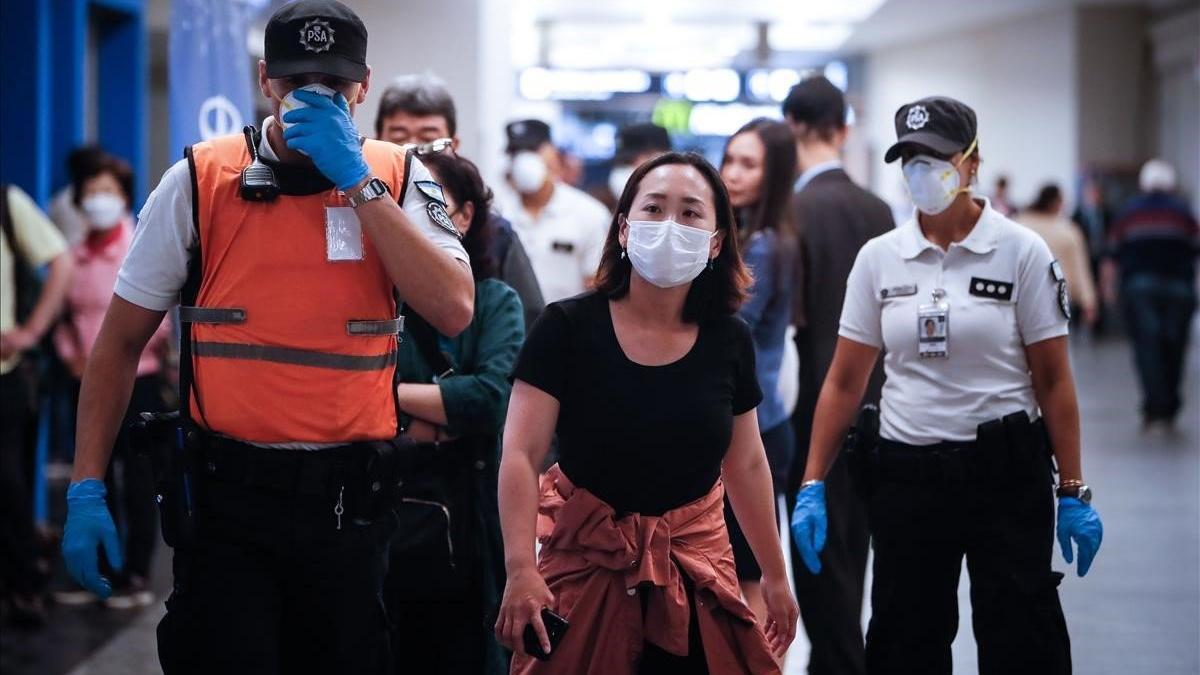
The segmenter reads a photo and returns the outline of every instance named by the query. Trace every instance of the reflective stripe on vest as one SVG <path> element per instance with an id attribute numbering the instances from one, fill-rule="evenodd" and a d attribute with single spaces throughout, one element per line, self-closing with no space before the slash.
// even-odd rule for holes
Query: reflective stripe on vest
<path id="1" fill-rule="evenodd" d="M 394 381 L 399 323 L 393 285 L 369 237 L 364 234 L 362 260 L 329 262 L 325 236 L 325 205 L 343 205 L 334 191 L 305 196 L 282 196 L 270 203 L 244 201 L 238 194 L 240 171 L 250 161 L 241 135 L 218 137 L 192 146 L 198 227 L 202 254 L 202 282 L 193 307 L 180 313 L 191 326 L 196 395 L 192 400 L 192 419 L 213 431 L 244 441 L 259 443 L 339 443 L 393 438 L 397 427 Z M 405 154 L 396 145 L 367 140 L 362 149 L 372 172 L 390 185 L 397 198 L 405 183 Z"/>

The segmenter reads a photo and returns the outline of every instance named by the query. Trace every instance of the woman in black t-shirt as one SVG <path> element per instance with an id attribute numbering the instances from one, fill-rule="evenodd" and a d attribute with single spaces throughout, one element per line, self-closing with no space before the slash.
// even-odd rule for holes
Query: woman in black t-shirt
<path id="1" fill-rule="evenodd" d="M 753 341 L 745 323 L 734 316 L 751 280 L 741 261 L 729 198 L 716 170 L 697 154 L 666 153 L 640 166 L 628 182 L 609 232 L 594 291 L 550 305 L 531 330 L 516 367 L 500 472 L 500 502 L 508 581 L 496 629 L 500 641 L 521 654 L 525 625 L 532 625 L 544 649 L 549 647 L 540 613 L 547 606 L 573 622 L 572 607 L 559 605 L 535 563 L 534 535 L 539 503 L 538 472 L 556 430 L 559 438 L 559 469 L 577 491 L 585 491 L 611 509 L 613 523 L 642 522 L 647 515 L 670 519 L 673 510 L 710 498 L 721 479 L 763 571 L 769 618 L 766 635 L 777 658 L 782 656 L 794 634 L 797 610 L 786 575 L 775 521 L 772 484 L 754 412 L 762 396 L 756 381 Z M 690 631 L 687 655 L 672 654 L 647 640 L 633 672 L 709 672 L 697 630 Z M 579 672 L 592 655 L 567 632 L 559 653 L 536 666 L 538 672 Z M 729 578 L 736 596 L 732 552 L 722 531 L 719 550 L 707 551 L 714 577 Z M 694 580 L 682 573 L 693 618 L 699 604 L 712 613 Z M 718 499 L 713 528 L 725 529 Z M 581 612 L 610 611 L 602 606 L 581 608 Z M 553 546 L 554 538 L 542 533 L 543 546 Z M 549 508 L 543 486 L 542 515 Z M 649 588 L 642 582 L 643 609 Z"/>

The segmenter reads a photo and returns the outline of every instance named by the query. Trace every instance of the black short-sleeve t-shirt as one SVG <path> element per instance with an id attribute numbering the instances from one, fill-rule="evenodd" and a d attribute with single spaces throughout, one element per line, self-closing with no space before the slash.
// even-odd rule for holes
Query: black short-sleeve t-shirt
<path id="1" fill-rule="evenodd" d="M 619 512 L 657 515 L 706 495 L 717 479 L 732 436 L 733 417 L 754 410 L 762 398 L 755 374 L 754 349 L 749 329 L 741 319 L 731 316 L 702 322 L 695 345 L 682 359 L 662 366 L 644 366 L 627 359 L 616 338 L 607 298 L 593 292 L 549 305 L 531 328 L 513 376 L 553 396 L 561 403 L 557 426 L 560 468 L 576 485 L 588 489 Z"/>

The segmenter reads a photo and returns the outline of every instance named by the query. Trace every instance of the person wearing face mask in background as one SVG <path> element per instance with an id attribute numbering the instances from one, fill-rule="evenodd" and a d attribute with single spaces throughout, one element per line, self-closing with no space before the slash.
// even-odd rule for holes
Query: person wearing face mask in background
<path id="1" fill-rule="evenodd" d="M 817 405 L 807 464 L 791 525 L 805 565 L 816 574 L 827 526 L 824 480 L 841 447 L 881 350 L 886 374 L 877 434 L 861 428 L 856 443 L 874 550 L 872 610 L 866 642 L 866 672 L 947 675 L 952 671 L 951 645 L 959 624 L 957 590 L 964 556 L 971 583 L 972 616 L 981 674 L 1019 673 L 1070 674 L 1070 644 L 1057 589 L 1063 575 L 1051 569 L 1055 529 L 1054 496 L 1058 497 L 1057 538 L 1068 565 L 1078 556 L 1078 575 L 1087 574 L 1102 541 L 1102 525 L 1082 476 L 1078 404 L 1068 356 L 1068 295 L 1062 270 L 1039 235 L 1001 215 L 971 191 L 981 161 L 974 110 L 956 100 L 934 96 L 901 106 L 895 117 L 897 141 L 884 155 L 889 163 L 898 158 L 917 212 L 912 220 L 864 245 L 849 276 L 837 347 Z M 1053 488 L 1055 464 L 1061 481 Z"/>
<path id="2" fill-rule="evenodd" d="M 738 233 L 746 264 L 754 278 L 749 297 L 737 313 L 749 326 L 755 345 L 757 378 L 764 398 L 757 410 L 758 422 L 773 482 L 775 502 L 785 492 L 794 446 L 793 428 L 780 389 L 780 376 L 791 318 L 793 266 L 795 251 L 794 233 L 790 220 L 790 195 L 796 172 L 796 147 L 791 131 L 785 123 L 759 118 L 744 126 L 727 141 L 721 168 L 722 178 L 728 190 L 738 224 Z M 761 587 L 762 571 L 753 554 L 727 500 L 725 514 L 743 595 L 761 622 L 767 619 Z"/>
<path id="3" fill-rule="evenodd" d="M 497 190 L 497 209 L 509 220 L 522 242 L 535 272 L 544 300 L 549 303 L 580 294 L 590 287 L 599 261 L 610 214 L 598 201 L 560 179 L 559 172 L 560 153 L 551 141 L 550 127 L 541 120 L 516 121 L 507 126 L 508 184 L 512 190 Z"/>
<path id="4" fill-rule="evenodd" d="M 473 316 L 474 282 L 458 231 L 450 221 L 441 189 L 418 159 L 393 144 L 361 138 L 351 116 L 370 88 L 366 28 L 355 12 L 334 0 L 297 0 L 275 10 L 265 27 L 265 59 L 259 62 L 259 89 L 273 107 L 262 128 L 196 143 L 164 176 L 145 206 L 84 376 L 63 550 L 68 572 L 92 591 L 107 597 L 112 588 L 96 567 L 99 547 L 118 571 L 121 551 L 102 482 L 146 342 L 175 303 L 181 303 L 181 421 L 162 430 L 175 444 L 174 471 L 165 471 L 164 535 L 174 548 L 174 587 L 158 630 L 158 654 L 164 673 L 388 673 L 387 618 L 380 602 L 388 542 L 396 527 L 397 452 L 406 444 L 398 413 L 396 363 L 401 303 L 423 316 L 438 333 L 454 337 Z"/>
<path id="5" fill-rule="evenodd" d="M 856 184 L 842 168 L 841 153 L 849 132 L 846 124 L 847 106 L 843 93 L 827 79 L 819 76 L 803 80 L 791 89 L 781 108 L 795 138 L 800 174 L 796 181 L 793 205 L 799 252 L 795 273 L 793 318 L 801 367 L 798 380 L 799 399 L 792 417 L 797 450 L 787 488 L 787 510 L 794 509 L 809 446 L 814 411 L 822 381 L 832 361 L 846 280 L 859 249 L 870 239 L 894 228 L 890 209 L 881 199 Z M 860 675 L 865 670 L 861 619 L 869 540 L 865 511 L 861 498 L 853 488 L 846 461 L 836 461 L 825 481 L 829 507 L 828 541 L 819 563 L 824 572 L 815 576 L 803 565 L 793 564 L 792 573 L 806 631 L 812 646 L 808 667 L 809 675 Z M 864 395 L 865 403 L 877 403 L 883 372 L 877 369 Z M 792 539 L 792 561 L 799 561 L 801 556 Z"/>
<path id="6" fill-rule="evenodd" d="M 87 223 L 77 203 L 74 186 L 78 181 L 78 177 L 84 173 L 92 171 L 97 164 L 107 160 L 108 154 L 97 145 L 86 145 L 73 149 L 68 155 L 66 161 L 68 183 L 56 192 L 52 199 L 46 212 L 71 246 L 78 244 L 87 234 L 89 230 Z"/>
<path id="7" fill-rule="evenodd" d="M 753 339 L 745 323 L 735 316 L 751 280 L 740 257 L 737 229 L 727 193 L 716 170 L 698 154 L 665 153 L 641 165 L 629 180 L 610 225 L 595 291 L 550 305 L 531 330 L 516 365 L 500 470 L 500 505 L 508 581 L 495 630 L 502 643 L 514 650 L 513 673 L 553 673 L 761 675 L 780 672 L 778 663 L 793 638 L 798 610 L 791 595 L 775 522 L 770 473 L 758 428 L 756 408 L 762 398 L 756 375 Z M 765 633 L 741 597 L 721 505 L 726 491 L 764 573 Z M 571 624 L 553 652 L 541 617 L 545 607 Z M 526 652 L 521 636 L 530 624 L 549 660 L 536 660 Z M 538 482 L 538 471 L 557 429 L 560 461 Z M 535 534 L 542 547 L 535 562 Z"/>
<path id="8" fill-rule="evenodd" d="M 449 148 L 442 148 L 460 156 L 460 140 L 457 134 L 457 117 L 455 103 L 445 83 L 436 76 L 411 74 L 397 77 L 390 83 L 381 96 L 375 123 L 376 138 L 401 145 L 420 144 L 433 149 L 449 140 Z M 489 226 L 493 234 L 491 238 L 491 253 L 498 262 L 500 279 L 516 291 L 522 303 L 526 326 L 531 325 L 545 305 L 537 279 L 524 246 L 513 230 L 511 223 L 494 210 L 489 210 Z"/>
<path id="9" fill-rule="evenodd" d="M 658 155 L 671 150 L 671 139 L 666 129 L 652 123 L 635 123 L 623 127 L 617 132 L 615 153 L 612 162 L 612 166 L 605 185 L 598 186 L 588 192 L 613 212 L 626 183 L 636 168 L 646 161 Z"/>
<path id="10" fill-rule="evenodd" d="M 74 381 L 72 389 L 77 398 L 79 382 L 96 342 L 122 264 L 130 248 L 134 229 L 130 210 L 133 176 L 126 161 L 104 154 L 76 173 L 71 190 L 86 225 L 85 237 L 73 247 L 76 272 L 67 295 L 64 321 L 57 326 L 53 339 L 58 354 Z M 123 548 L 126 564 L 119 572 L 113 571 L 113 595 L 104 600 L 113 609 L 144 607 L 154 600 L 148 589 L 153 554 L 158 538 L 153 479 L 145 462 L 136 458 L 128 443 L 126 429 L 139 412 L 163 412 L 167 407 L 162 393 L 167 381 L 164 363 L 169 362 L 170 321 L 165 319 L 151 336 L 138 362 L 131 398 L 114 447 L 106 484 L 112 513 L 118 514 L 118 529 L 126 534 Z"/>

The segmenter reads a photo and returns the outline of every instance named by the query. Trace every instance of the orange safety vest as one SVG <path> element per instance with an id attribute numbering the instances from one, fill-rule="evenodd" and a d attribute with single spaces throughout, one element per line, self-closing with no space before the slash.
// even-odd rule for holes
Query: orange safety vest
<path id="1" fill-rule="evenodd" d="M 398 430 L 394 379 L 400 321 L 392 282 L 368 236 L 363 235 L 363 260 L 330 262 L 327 258 L 325 206 L 345 204 L 334 189 L 306 196 L 279 195 L 273 202 L 250 202 L 239 196 L 240 173 L 251 160 L 242 135 L 228 135 L 193 145 L 189 152 L 194 188 L 194 215 L 200 242 L 201 279 L 194 307 L 181 309 L 181 319 L 190 322 L 194 386 L 189 407 L 193 421 L 210 431 L 253 443 L 343 443 L 394 438 Z M 363 146 L 364 160 L 397 196 L 405 187 L 406 155 L 394 144 L 369 140 Z"/>

